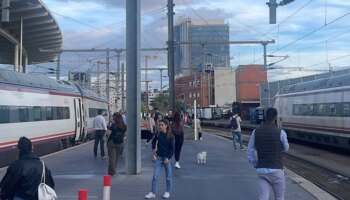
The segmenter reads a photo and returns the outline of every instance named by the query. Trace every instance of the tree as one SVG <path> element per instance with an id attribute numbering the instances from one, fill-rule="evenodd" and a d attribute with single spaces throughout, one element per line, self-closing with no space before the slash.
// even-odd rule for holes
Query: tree
<path id="1" fill-rule="evenodd" d="M 158 108 L 160 112 L 166 112 L 169 108 L 169 95 L 165 94 L 160 94 L 159 96 L 153 99 L 150 103 L 150 105 L 154 108 Z"/>

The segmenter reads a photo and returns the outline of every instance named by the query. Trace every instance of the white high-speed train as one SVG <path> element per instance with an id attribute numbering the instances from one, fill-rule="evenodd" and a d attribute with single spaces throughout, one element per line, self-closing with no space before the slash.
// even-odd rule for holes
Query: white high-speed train
<path id="1" fill-rule="evenodd" d="M 275 98 L 274 106 L 278 111 L 280 118 L 280 123 L 283 129 L 287 130 L 288 137 L 345 149 L 350 149 L 350 74 L 336 76 L 292 85 L 284 87 L 280 93 Z"/>
<path id="2" fill-rule="evenodd" d="M 108 104 L 107 99 L 93 92 L 66 81 L 56 80 L 42 76 L 37 76 L 0 69 L 0 158 L 6 152 L 13 151 L 16 149 L 17 141 L 21 136 L 25 136 L 31 139 L 35 148 L 41 145 L 51 143 L 59 145 L 68 141 L 72 143 L 83 142 L 89 134 L 93 133 L 92 122 L 92 118 L 96 116 L 99 109 L 105 110 L 106 121 L 108 118 L 107 114 Z"/>

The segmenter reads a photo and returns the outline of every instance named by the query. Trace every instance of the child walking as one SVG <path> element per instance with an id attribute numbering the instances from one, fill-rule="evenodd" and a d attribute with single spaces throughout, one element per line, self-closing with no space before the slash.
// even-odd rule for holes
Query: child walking
<path id="1" fill-rule="evenodd" d="M 155 135 L 155 137 L 152 142 L 152 148 L 156 157 L 152 181 L 152 185 L 151 192 L 144 196 L 147 199 L 155 198 L 155 194 L 157 190 L 158 181 L 161 168 L 164 167 L 166 176 L 166 191 L 163 196 L 163 198 L 170 198 L 170 193 L 172 186 L 172 170 L 171 159 L 174 153 L 175 146 L 174 141 L 174 137 L 170 129 L 168 120 L 161 119 L 158 123 L 159 129 Z"/>

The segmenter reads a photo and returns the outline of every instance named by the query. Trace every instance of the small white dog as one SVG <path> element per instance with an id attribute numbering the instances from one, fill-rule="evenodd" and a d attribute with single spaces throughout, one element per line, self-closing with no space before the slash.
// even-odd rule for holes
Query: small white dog
<path id="1" fill-rule="evenodd" d="M 207 152 L 204 151 L 199 153 L 198 152 L 197 159 L 198 164 L 205 164 L 206 162 L 206 160 Z"/>

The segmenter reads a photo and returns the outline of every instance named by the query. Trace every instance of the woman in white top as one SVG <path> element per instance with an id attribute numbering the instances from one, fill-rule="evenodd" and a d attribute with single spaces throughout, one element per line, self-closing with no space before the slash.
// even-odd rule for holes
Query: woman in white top
<path id="1" fill-rule="evenodd" d="M 149 144 L 149 142 L 154 136 L 156 125 L 154 120 L 154 116 L 155 114 L 153 111 L 150 116 L 147 118 L 148 130 L 149 130 L 151 134 L 148 138 L 145 144 L 147 147 Z"/>
<path id="2" fill-rule="evenodd" d="M 202 140 L 202 133 L 201 122 L 198 116 L 198 114 L 195 122 L 197 127 L 198 136 L 199 140 Z"/>

